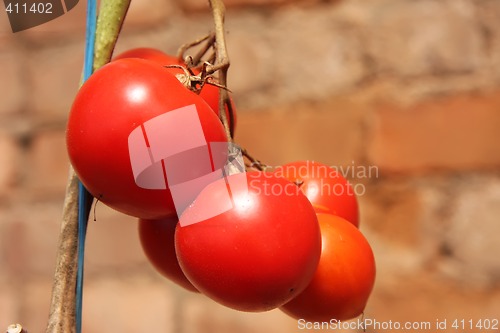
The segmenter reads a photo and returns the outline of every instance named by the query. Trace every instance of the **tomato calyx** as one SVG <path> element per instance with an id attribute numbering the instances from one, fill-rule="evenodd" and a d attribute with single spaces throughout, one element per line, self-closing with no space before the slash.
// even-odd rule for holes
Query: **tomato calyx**
<path id="1" fill-rule="evenodd" d="M 210 74 L 206 71 L 207 66 L 213 66 L 209 63 L 205 62 L 202 67 L 201 71 L 196 70 L 195 71 L 193 67 L 189 67 L 189 63 L 185 63 L 185 65 L 175 64 L 162 66 L 168 68 L 175 68 L 180 70 L 184 73 L 179 73 L 175 75 L 178 80 L 188 89 L 199 95 L 203 87 L 207 84 L 231 92 L 227 87 L 217 82 L 217 78 L 212 74 Z"/>

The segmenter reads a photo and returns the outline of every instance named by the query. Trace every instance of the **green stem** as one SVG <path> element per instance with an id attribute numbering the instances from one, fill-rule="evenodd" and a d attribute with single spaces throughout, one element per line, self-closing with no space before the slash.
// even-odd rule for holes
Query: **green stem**
<path id="1" fill-rule="evenodd" d="M 111 59 L 114 48 L 122 27 L 131 0 L 102 0 L 101 3 L 97 24 L 94 63 L 94 71 L 98 69 L 109 62 Z"/>
<path id="2" fill-rule="evenodd" d="M 52 296 L 46 333 L 70 333 L 75 332 L 76 301 L 75 296 L 78 236 L 78 179 L 73 169 L 71 167 L 65 198 L 56 262 L 56 266 L 53 283 Z M 94 71 L 110 61 L 118 37 L 131 0 L 102 0 L 97 25 L 94 60 Z"/>

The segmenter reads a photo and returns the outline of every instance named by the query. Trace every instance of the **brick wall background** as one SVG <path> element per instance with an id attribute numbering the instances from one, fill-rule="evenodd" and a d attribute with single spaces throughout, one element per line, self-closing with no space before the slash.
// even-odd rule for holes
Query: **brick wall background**
<path id="1" fill-rule="evenodd" d="M 397 321 L 427 321 L 500 317 L 500 143 L 500 0 L 346 0 L 342 1 L 226 0 L 229 52 L 232 62 L 228 80 L 239 114 L 236 140 L 270 166 L 306 158 L 337 166 L 375 167 L 377 172 L 368 177 L 357 175 L 351 179 L 367 191 L 360 197 L 361 227 L 374 248 L 378 267 L 376 286 L 366 310 L 366 318 Z M 48 311 L 62 205 L 68 166 L 64 138 L 66 116 L 78 86 L 83 57 L 85 3 L 80 3 L 74 10 L 59 19 L 28 31 L 11 34 L 5 12 L 0 12 L 0 328 L 19 321 L 32 332 L 44 332 Z M 118 214 L 101 204 L 96 208 L 97 221 L 89 224 L 84 303 L 84 332 L 137 332 L 150 331 L 170 333 L 272 332 L 285 333 L 298 332 L 297 322 L 276 311 L 262 314 L 247 314 L 226 309 L 202 297 L 181 290 L 159 276 L 144 258 L 138 240 L 135 220 Z M 116 52 L 145 45 L 174 53 L 179 45 L 203 35 L 211 29 L 211 20 L 205 0 L 133 0 Z"/>

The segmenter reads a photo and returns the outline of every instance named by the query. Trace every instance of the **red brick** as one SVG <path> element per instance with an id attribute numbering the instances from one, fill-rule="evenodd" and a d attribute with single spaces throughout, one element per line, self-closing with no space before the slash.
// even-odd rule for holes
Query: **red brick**
<path id="1" fill-rule="evenodd" d="M 109 270 L 122 270 L 136 268 L 140 265 L 151 274 L 155 270 L 149 265 L 141 247 L 137 230 L 137 219 L 117 212 L 113 210 L 101 203 L 98 203 L 95 212 L 96 221 L 93 221 L 94 215 L 94 211 L 92 212 L 90 221 L 88 227 L 88 231 L 86 247 L 86 271 L 90 273 L 97 273 Z M 119 235 L 116 233 L 119 229 Z"/>
<path id="2" fill-rule="evenodd" d="M 391 106 L 381 106 L 375 113 L 368 145 L 368 155 L 371 163 L 380 167 L 382 171 L 411 172 L 434 169 L 467 170 L 498 167 L 500 163 L 500 147 L 497 143 L 500 138 L 500 114 L 497 110 L 500 106 L 500 91 L 487 94 L 454 96 L 421 103 L 412 107 L 402 108 Z"/>
<path id="3" fill-rule="evenodd" d="M 83 51 L 84 49 L 83 42 L 63 46 L 34 51 L 25 66 L 28 68 L 28 72 L 30 79 L 30 96 L 27 107 L 29 111 L 34 113 L 38 118 L 57 120 L 65 120 L 70 109 L 74 98 L 78 90 L 83 63 Z"/>
<path id="4" fill-rule="evenodd" d="M 496 309 L 500 295 L 498 288 L 482 292 L 472 292 L 462 286 L 439 278 L 431 273 L 425 271 L 408 275 L 400 275 L 398 279 L 389 283 L 382 279 L 377 279 L 374 291 L 365 310 L 365 318 L 374 319 L 380 322 L 398 322 L 402 323 L 409 322 L 419 322 L 429 321 L 431 325 L 435 325 L 437 318 L 441 321 L 447 319 L 447 329 L 442 332 L 453 332 L 452 323 L 456 319 L 487 318 L 491 317 L 495 318 Z M 414 330 L 420 332 L 427 330 L 421 329 Z M 374 328 L 367 326 L 367 331 Z M 430 332 L 436 327 L 432 326 Z"/>
<path id="5" fill-rule="evenodd" d="M 295 332 L 297 327 L 297 322 L 278 310 L 261 313 L 248 313 L 235 311 L 218 304 L 202 295 L 189 294 L 183 298 L 181 311 L 182 317 L 179 319 L 183 329 L 187 332 L 197 333 L 234 332 L 242 333 L 261 332 L 269 332 L 284 333 Z"/>
<path id="6" fill-rule="evenodd" d="M 51 276 L 55 265 L 55 261 L 62 209 L 61 204 L 35 204 L 24 204 L 17 206 L 12 206 L 11 213 L 4 217 L 2 229 L 2 233 L 0 236 L 0 246 L 3 253 L 3 263 L 2 270 L 7 270 L 11 276 L 28 276 L 31 274 L 42 274 Z"/>
<path id="7" fill-rule="evenodd" d="M 344 166 L 361 164 L 360 155 L 362 147 L 363 107 L 348 99 L 340 98 L 323 103 L 302 104 L 298 105 L 252 112 L 239 112 L 236 133 L 236 142 L 246 149 L 257 158 L 268 165 L 275 166 L 298 160 L 312 160 L 319 161 L 332 166 Z"/>
<path id="8" fill-rule="evenodd" d="M 368 51 L 375 63 L 378 70 L 404 76 L 427 75 L 436 73 L 455 72 L 469 72 L 479 69 L 485 62 L 481 37 L 474 14 L 474 7 L 472 3 L 465 1 L 438 1 L 426 0 L 422 1 L 391 2 L 383 6 L 377 6 L 371 13 L 371 20 L 367 28 L 370 32 L 367 37 Z"/>
<path id="9" fill-rule="evenodd" d="M 1 12 L 0 15 L 0 35 L 3 35 L 8 33 L 12 33 L 8 19 L 8 17 L 4 9 L 6 7 L 4 7 Z"/>
<path id="10" fill-rule="evenodd" d="M 265 6 L 280 5 L 291 4 L 303 2 L 305 1 L 301 0 L 227 0 L 223 2 L 227 8 L 245 6 Z M 181 4 L 184 9 L 193 11 L 204 10 L 209 10 L 208 1 L 187 0 L 183 0 Z"/>
<path id="11" fill-rule="evenodd" d="M 4 197 L 9 194 L 9 191 L 12 190 L 15 185 L 18 181 L 19 176 L 20 160 L 20 153 L 18 148 L 14 140 L 10 135 L 6 133 L 0 132 L 0 197 Z"/>
<path id="12" fill-rule="evenodd" d="M 20 322 L 25 329 L 29 332 L 44 332 L 46 328 L 48 319 L 52 287 L 52 280 L 51 275 L 46 274 L 41 278 L 39 275 L 36 279 L 32 279 L 22 286 L 23 304 L 21 311 L 21 317 Z"/>
<path id="13" fill-rule="evenodd" d="M 455 187 L 455 194 L 451 203 L 454 208 L 450 213 L 449 221 L 446 227 L 446 233 L 434 233 L 431 237 L 441 237 L 441 245 L 446 247 L 446 253 L 441 256 L 438 266 L 443 274 L 473 287 L 486 289 L 497 283 L 500 270 L 500 263 L 494 254 L 500 252 L 500 247 L 497 236 L 500 232 L 500 226 L 497 219 L 500 213 L 500 177 L 493 176 L 470 176 L 461 180 Z"/>
<path id="14" fill-rule="evenodd" d="M 161 29 L 154 29 L 139 33 L 134 33 L 134 27 L 124 26 L 122 34 L 118 40 L 115 48 L 114 55 L 115 56 L 123 52 L 134 48 L 145 47 L 155 48 L 166 52 L 170 54 L 176 54 L 177 48 L 188 40 L 185 36 L 185 32 Z M 164 42 L 168 40 L 168 43 Z"/>
<path id="15" fill-rule="evenodd" d="M 209 15 L 204 15 L 191 19 L 182 18 L 174 3 L 168 1 L 156 0 L 150 0 L 151 4 L 149 6 L 148 1 L 144 2 L 132 2 L 130 6 L 136 6 L 136 8 L 131 8 L 124 24 L 120 37 L 117 42 L 114 54 L 116 55 L 130 49 L 140 47 L 150 47 L 165 51 L 170 54 L 175 54 L 180 46 L 207 34 L 212 27 L 213 23 Z M 158 12 L 152 15 L 149 8 L 154 8 L 159 7 Z M 172 21 L 175 16 L 175 24 L 165 24 Z"/>
<path id="16" fill-rule="evenodd" d="M 178 312 L 175 298 L 168 284 L 153 280 L 147 277 L 115 275 L 104 279 L 86 280 L 83 310 L 83 331 L 90 333 L 109 332 L 133 333 L 140 332 L 160 332 L 169 333 L 174 332 L 174 326 L 177 319 L 175 316 Z"/>
<path id="17" fill-rule="evenodd" d="M 319 6 L 312 9 L 303 10 L 293 7 L 278 15 L 272 27 L 272 32 L 266 34 L 270 41 L 267 47 L 272 51 L 272 56 L 269 60 L 275 68 L 275 73 L 271 72 L 277 90 L 269 92 L 277 102 L 290 103 L 299 100 L 314 100 L 327 99 L 334 94 L 338 94 L 353 87 L 367 75 L 363 48 L 361 31 L 351 22 L 334 17 L 336 7 L 332 6 L 324 8 Z"/>
<path id="18" fill-rule="evenodd" d="M 227 35 L 227 42 L 228 52 L 231 62 L 228 78 L 229 89 L 235 92 L 236 99 L 240 96 L 244 96 L 249 95 L 249 92 L 258 91 L 273 84 L 275 68 L 271 60 L 273 56 L 272 50 L 267 46 L 265 35 L 261 32 L 251 31 L 247 26 L 252 25 L 257 26 L 263 24 L 262 20 L 253 17 L 248 19 L 241 19 L 232 24 L 230 29 L 231 33 Z"/>
<path id="19" fill-rule="evenodd" d="M 260 108 L 271 105 L 292 103 L 302 100 L 313 100 L 328 99 L 334 94 L 351 88 L 367 75 L 363 55 L 361 33 L 352 22 L 355 18 L 343 19 L 334 16 L 336 6 L 330 3 L 327 7 L 312 7 L 303 8 L 291 6 L 281 10 L 271 20 L 255 14 L 241 13 L 233 20 L 228 20 L 228 47 L 231 64 L 228 81 L 229 88 L 234 91 L 235 100 L 245 107 Z M 332 35 L 329 31 L 336 31 Z"/>
<path id="20" fill-rule="evenodd" d="M 142 29 L 148 26 L 160 25 L 167 22 L 174 9 L 174 4 L 175 2 L 167 0 L 142 0 L 140 1 L 131 1 L 131 3 L 124 24 L 129 26 L 131 25 L 139 27 Z"/>
<path id="21" fill-rule="evenodd" d="M 65 190 L 68 178 L 69 162 L 67 155 L 64 130 L 57 131 L 42 131 L 35 134 L 32 144 L 29 156 L 29 162 L 25 169 L 27 173 L 27 182 L 26 187 L 45 197 L 52 195 L 62 196 Z"/>
<path id="22" fill-rule="evenodd" d="M 0 80 L 0 98 L 2 102 L 0 105 L 0 117 L 4 114 L 12 114 L 20 111 L 23 106 L 25 96 L 26 96 L 25 83 L 23 80 L 25 70 L 22 61 L 23 57 L 19 54 L 14 52 L 0 52 L 0 73 L 2 73 L 2 80 Z"/>
<path id="23" fill-rule="evenodd" d="M 8 325 L 18 323 L 22 320 L 19 314 L 19 310 L 21 303 L 16 291 L 13 286 L 8 284 L 6 280 L 0 279 L 0 325 L 1 329 L 6 329 Z"/>
<path id="24" fill-rule="evenodd" d="M 272 0 L 268 1 L 264 0 L 228 0 L 224 1 L 225 5 L 229 7 L 234 6 L 250 5 L 257 6 L 271 5 L 282 4 L 289 4 L 298 3 L 301 1 L 299 0 Z"/>
<path id="25" fill-rule="evenodd" d="M 6 15 L 0 14 L 0 52 L 3 52 L 10 49 L 11 51 L 14 46 L 13 43 L 15 39 L 14 35 L 12 32 Z"/>
<path id="26" fill-rule="evenodd" d="M 500 22 L 498 18 L 500 14 L 500 2 L 493 0 L 489 0 L 485 1 L 481 1 L 477 2 L 479 18 L 478 20 L 480 23 L 482 28 L 485 33 L 486 47 L 488 57 L 490 63 L 489 74 L 495 76 L 498 81 L 500 77 Z"/>
<path id="27" fill-rule="evenodd" d="M 499 251 L 495 235 L 499 232 L 495 217 L 499 208 L 500 180 L 498 176 L 470 174 L 459 178 L 440 176 L 406 178 L 390 180 L 386 179 L 374 184 L 367 184 L 367 193 L 359 198 L 361 214 L 361 229 L 367 237 L 374 251 L 378 268 L 377 277 L 381 284 L 386 285 L 397 283 L 401 275 L 413 275 L 425 270 L 430 271 L 441 279 L 446 279 L 460 284 L 472 291 L 485 290 L 495 285 L 500 266 L 493 256 L 487 254 Z"/>
<path id="28" fill-rule="evenodd" d="M 375 235 L 384 241 L 390 242 L 391 246 L 399 246 L 405 248 L 410 248 L 419 247 L 422 241 L 421 225 L 420 224 L 423 209 L 420 193 L 415 187 L 411 180 L 377 181 L 377 179 L 369 179 L 372 181 L 363 184 L 365 193 L 358 198 L 360 213 L 360 228 L 369 230 L 371 234 Z"/>

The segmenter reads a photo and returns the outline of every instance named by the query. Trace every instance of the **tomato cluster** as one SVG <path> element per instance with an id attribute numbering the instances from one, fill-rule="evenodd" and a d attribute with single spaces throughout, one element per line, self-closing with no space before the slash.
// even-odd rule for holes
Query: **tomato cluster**
<path id="1" fill-rule="evenodd" d="M 347 320 L 362 313 L 372 289 L 375 276 L 375 264 L 372 250 L 358 228 L 359 222 L 357 199 L 348 181 L 332 168 L 320 163 L 304 161 L 287 164 L 270 171 L 233 172 L 227 168 L 229 161 L 226 132 L 219 118 L 219 93 L 222 88 L 202 80 L 193 85 L 188 79 L 192 77 L 199 79 L 203 69 L 191 68 L 178 59 L 157 50 L 141 48 L 123 53 L 94 73 L 81 88 L 74 101 L 68 122 L 67 143 L 70 160 L 79 178 L 92 195 L 112 208 L 139 219 L 139 237 L 146 256 L 159 273 L 188 290 L 201 293 L 228 307 L 243 311 L 265 311 L 278 308 L 293 317 L 317 321 L 334 319 Z M 231 100 L 224 112 L 234 133 L 236 118 Z M 225 144 L 224 152 L 218 151 L 214 143 Z"/>

